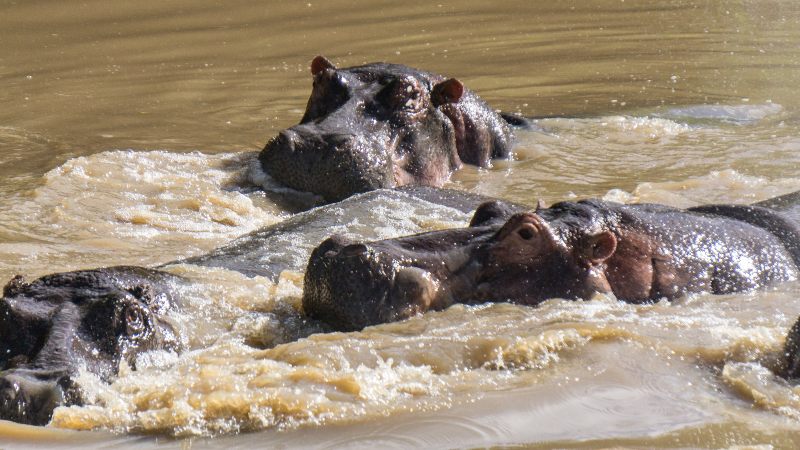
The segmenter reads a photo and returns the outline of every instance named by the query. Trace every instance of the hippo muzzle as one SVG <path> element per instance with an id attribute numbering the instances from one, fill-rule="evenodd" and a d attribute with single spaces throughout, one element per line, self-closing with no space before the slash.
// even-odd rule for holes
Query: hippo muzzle
<path id="1" fill-rule="evenodd" d="M 343 199 L 354 193 L 395 186 L 392 169 L 393 165 L 388 152 L 374 150 L 388 146 L 388 137 L 380 138 L 386 133 L 367 133 L 359 135 L 342 131 L 322 131 L 317 127 L 299 125 L 282 131 L 267 144 L 261 160 L 271 168 L 270 173 L 272 177 L 297 190 L 307 192 L 313 192 L 329 200 Z"/>
<path id="2" fill-rule="evenodd" d="M 327 239 L 312 253 L 305 278 L 303 303 L 305 312 L 312 317 L 322 320 L 341 330 L 356 330 L 370 325 L 401 320 L 429 310 L 441 310 L 454 303 L 455 299 L 462 301 L 472 296 L 470 292 L 475 286 L 479 266 L 471 255 L 488 234 L 486 228 L 469 228 L 439 233 L 430 233 L 408 238 L 367 243 L 351 243 L 338 235 Z"/>

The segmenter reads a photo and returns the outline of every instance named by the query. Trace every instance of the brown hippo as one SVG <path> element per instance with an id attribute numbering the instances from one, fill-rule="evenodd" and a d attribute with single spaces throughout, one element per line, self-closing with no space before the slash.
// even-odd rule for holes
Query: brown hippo
<path id="1" fill-rule="evenodd" d="M 259 157 L 262 167 L 272 178 L 294 189 L 316 193 L 329 201 L 337 201 L 359 192 L 406 185 L 441 186 L 462 163 L 488 167 L 492 158 L 508 157 L 513 137 L 506 120 L 519 124 L 524 119 L 499 115 L 458 80 L 396 64 L 376 63 L 347 68 L 337 68 L 323 56 L 317 56 L 312 62 L 313 88 L 306 110 L 299 124 L 282 131 L 266 145 Z"/>
<path id="2" fill-rule="evenodd" d="M 654 204 L 626 205 L 598 200 L 582 200 L 526 211 L 498 202 L 485 203 L 477 209 L 469 227 L 372 242 L 351 242 L 335 236 L 323 242 L 311 255 L 305 278 L 303 304 L 306 314 L 323 320 L 340 330 L 359 329 L 369 325 L 402 319 L 425 311 L 443 309 L 452 304 L 503 301 L 534 305 L 551 298 L 586 299 L 597 293 L 613 294 L 617 299 L 636 303 L 675 298 L 687 293 L 704 291 L 720 294 L 747 290 L 797 278 L 800 261 L 800 229 L 797 223 L 777 211 L 761 206 L 712 205 L 682 210 Z"/>

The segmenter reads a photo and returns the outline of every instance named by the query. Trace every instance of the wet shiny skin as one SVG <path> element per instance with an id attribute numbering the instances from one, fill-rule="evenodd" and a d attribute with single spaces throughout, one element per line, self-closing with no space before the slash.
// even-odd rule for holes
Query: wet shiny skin
<path id="1" fill-rule="evenodd" d="M 329 201 L 341 200 L 354 194 L 376 189 L 415 185 L 441 187 L 463 163 L 489 167 L 493 158 L 508 157 L 513 136 L 506 122 L 474 93 L 466 89 L 460 81 L 398 64 L 375 63 L 347 68 L 338 68 L 323 56 L 316 56 L 311 63 L 313 86 L 305 112 L 299 124 L 282 131 L 266 145 L 259 158 L 263 169 L 276 180 L 294 189 L 316 193 Z"/>
<path id="2" fill-rule="evenodd" d="M 749 203 L 800 188 L 798 2 L 600 0 L 591 2 L 388 2 L 374 8 L 343 1 L 273 4 L 180 0 L 176 2 L 17 2 L 0 6 L 2 106 L 0 110 L 0 279 L 119 264 L 155 264 L 204 253 L 252 230 L 287 218 L 286 208 L 247 185 L 249 167 L 266 140 L 299 121 L 309 95 L 309 59 L 321 52 L 342 68 L 382 60 L 423 68 L 462 81 L 495 108 L 532 116 L 557 116 L 538 121 L 539 131 L 519 132 L 513 160 L 496 162 L 490 171 L 466 166 L 454 175 L 452 186 L 529 204 L 593 197 L 685 207 L 711 203 Z M 193 438 L 193 447 L 308 445 L 442 447 L 527 446 L 534 447 L 726 447 L 746 445 L 800 446 L 796 393 L 769 375 L 788 329 L 800 312 L 796 283 L 747 294 L 692 296 L 673 304 L 631 305 L 602 297 L 586 302 L 550 300 L 536 308 L 507 305 L 451 308 L 407 321 L 345 334 L 323 334 L 260 352 L 306 325 L 281 321 L 271 311 L 300 303 L 302 273 L 290 272 L 277 279 L 243 277 L 237 272 L 186 265 L 171 270 L 193 278 L 199 288 L 185 292 L 187 314 L 174 317 L 191 350 L 176 360 L 154 353 L 110 386 L 86 375 L 81 378 L 94 406 L 59 410 L 57 426 L 102 431 L 78 434 L 52 427 L 31 430 L 2 425 L 2 440 L 32 447 L 150 447 L 156 443 L 136 430 L 178 435 L 229 434 L 212 440 Z M 388 201 L 347 219 L 343 214 L 329 232 L 370 240 L 467 225 L 469 217 L 454 211 Z M 323 239 L 314 233 L 279 240 L 280 248 L 313 247 Z M 158 445 L 178 447 L 185 442 L 159 440 Z"/>
<path id="3" fill-rule="evenodd" d="M 347 242 L 335 237 L 323 242 L 312 254 L 306 274 L 303 303 L 305 312 L 339 329 L 352 330 L 379 323 L 405 319 L 425 311 L 443 309 L 455 303 L 481 303 L 495 301 L 508 301 L 532 306 L 552 298 L 589 299 L 598 293 L 612 295 L 620 300 L 635 303 L 672 300 L 696 291 L 725 294 L 770 286 L 797 278 L 800 253 L 794 248 L 800 239 L 800 224 L 785 219 L 779 212 L 760 207 L 717 207 L 714 215 L 711 207 L 683 210 L 648 204 L 626 205 L 596 200 L 566 202 L 528 212 L 517 213 L 494 202 L 481 205 L 467 229 L 441 231 L 375 242 Z M 771 220 L 780 224 L 769 229 L 756 225 Z"/>

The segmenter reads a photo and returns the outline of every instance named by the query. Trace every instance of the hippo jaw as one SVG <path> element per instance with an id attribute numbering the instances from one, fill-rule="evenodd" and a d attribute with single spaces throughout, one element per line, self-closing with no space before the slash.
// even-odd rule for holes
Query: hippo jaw
<path id="1" fill-rule="evenodd" d="M 19 369 L 13 369 L 0 373 L 0 419 L 32 425 L 45 425 L 50 421 L 54 408 L 63 405 L 69 405 L 82 404 L 82 396 L 79 389 L 70 376 L 63 371 Z"/>
<path id="2" fill-rule="evenodd" d="M 338 69 L 324 57 L 318 56 L 311 64 L 314 86 L 304 115 L 299 124 L 282 131 L 266 145 L 259 157 L 263 170 L 277 181 L 294 189 L 318 194 L 330 201 L 337 201 L 357 193 L 375 189 L 414 185 L 441 187 L 464 162 L 487 167 L 492 157 L 507 156 L 512 135 L 506 123 L 458 81 L 396 65 L 378 63 L 346 69 Z"/>

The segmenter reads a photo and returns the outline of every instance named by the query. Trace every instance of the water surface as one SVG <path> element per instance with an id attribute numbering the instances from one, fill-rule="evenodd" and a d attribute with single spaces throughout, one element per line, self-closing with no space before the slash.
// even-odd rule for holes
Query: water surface
<path id="1" fill-rule="evenodd" d="M 596 196 L 622 201 L 654 201 L 682 207 L 711 202 L 747 203 L 800 189 L 800 23 L 800 4 L 788 0 L 735 2 L 614 0 L 545 2 L 374 2 L 370 6 L 342 0 L 269 4 L 242 1 L 106 2 L 95 0 L 75 3 L 45 1 L 0 3 L 0 278 L 127 263 L 152 265 L 206 252 L 246 233 L 291 216 L 262 192 L 255 155 L 269 137 L 300 118 L 310 89 L 309 60 L 322 53 L 341 67 L 384 59 L 458 77 L 496 108 L 537 118 L 534 131 L 520 131 L 514 157 L 487 170 L 464 168 L 449 187 L 530 203 Z M 182 355 L 150 354 L 136 372 L 126 370 L 109 386 L 84 373 L 80 381 L 91 397 L 91 406 L 58 409 L 53 425 L 40 429 L 0 423 L 0 436 L 17 446 L 244 447 L 255 445 L 326 447 L 621 446 L 714 448 L 761 444 L 790 449 L 800 445 L 800 391 L 771 375 L 787 329 L 800 313 L 797 282 L 760 292 L 723 296 L 697 295 L 671 304 L 627 305 L 602 296 L 587 302 L 550 301 L 535 309 L 510 305 L 464 306 L 354 333 L 316 334 L 296 342 L 286 338 L 310 334 L 315 328 L 281 320 L 279 312 L 298 307 L 303 273 L 286 271 L 275 281 L 218 269 L 179 264 L 168 269 L 197 281 L 185 293 L 186 309 L 173 317 L 191 350 Z M 447 208 L 434 206 L 388 215 L 378 234 L 388 236 L 466 224 L 469 217 Z M 341 226 L 360 234 L 357 216 Z M 314 245 L 307 236 L 295 245 Z"/>

